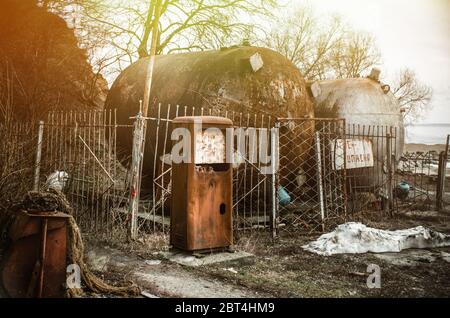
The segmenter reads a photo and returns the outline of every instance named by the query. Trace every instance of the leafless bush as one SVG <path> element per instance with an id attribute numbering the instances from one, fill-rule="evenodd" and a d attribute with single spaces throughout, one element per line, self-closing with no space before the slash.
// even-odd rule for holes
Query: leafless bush
<path id="1" fill-rule="evenodd" d="M 33 182 L 34 153 L 36 140 L 35 136 L 32 132 L 35 127 L 32 123 L 10 123 L 8 124 L 0 124 L 0 213 L 6 209 L 14 202 L 23 196 L 28 191 L 32 189 Z"/>

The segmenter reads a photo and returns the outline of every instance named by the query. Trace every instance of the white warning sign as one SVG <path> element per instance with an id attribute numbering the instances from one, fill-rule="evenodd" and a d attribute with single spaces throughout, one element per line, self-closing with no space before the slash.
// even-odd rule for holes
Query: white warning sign
<path id="1" fill-rule="evenodd" d="M 331 148 L 332 155 L 334 159 L 334 169 L 339 170 L 344 169 L 344 143 L 345 145 L 345 169 L 351 169 L 369 167 L 373 167 L 374 163 L 372 144 L 372 141 L 367 139 L 337 139 L 331 143 L 332 150 Z"/>

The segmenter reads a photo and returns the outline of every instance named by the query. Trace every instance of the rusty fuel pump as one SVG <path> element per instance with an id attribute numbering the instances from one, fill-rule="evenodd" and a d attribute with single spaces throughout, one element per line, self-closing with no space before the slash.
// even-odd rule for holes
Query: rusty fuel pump
<path id="1" fill-rule="evenodd" d="M 232 220 L 232 170 L 231 163 L 227 163 L 226 157 L 226 129 L 232 127 L 232 121 L 226 118 L 209 116 L 190 116 L 175 118 L 173 122 L 174 129 L 180 128 L 187 133 L 185 138 L 190 138 L 189 146 L 190 150 L 189 155 L 182 161 L 177 163 L 172 156 L 172 195 L 170 240 L 173 247 L 189 251 L 202 251 L 229 248 L 233 243 Z"/>

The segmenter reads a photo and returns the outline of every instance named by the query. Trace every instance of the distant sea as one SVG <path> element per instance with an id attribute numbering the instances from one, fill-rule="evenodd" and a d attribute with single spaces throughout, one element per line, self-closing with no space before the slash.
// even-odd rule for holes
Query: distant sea
<path id="1" fill-rule="evenodd" d="M 440 144 L 445 144 L 447 136 L 450 132 L 450 123 L 442 124 L 433 123 L 429 124 L 414 124 L 406 126 L 406 134 L 405 138 L 406 143 L 429 144 L 427 145 Z"/>

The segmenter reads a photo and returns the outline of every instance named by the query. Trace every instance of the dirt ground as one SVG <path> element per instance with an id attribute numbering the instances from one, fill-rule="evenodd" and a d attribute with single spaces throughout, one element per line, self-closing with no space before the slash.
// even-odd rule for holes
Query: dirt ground
<path id="1" fill-rule="evenodd" d="M 268 233 L 238 233 L 236 248 L 252 253 L 254 257 L 223 263 L 194 267 L 187 267 L 172 263 L 160 257 L 158 251 L 164 248 L 164 244 L 148 247 L 109 247 L 102 243 L 89 242 L 89 262 L 95 271 L 109 281 L 115 283 L 123 279 L 135 281 L 146 292 L 157 297 L 440 297 L 450 297 L 450 248 L 420 249 L 405 250 L 399 253 L 367 254 L 349 254 L 330 256 L 320 256 L 303 250 L 301 246 L 317 238 L 319 234 L 289 236 L 283 235 L 273 242 Z M 365 215 L 366 225 L 378 228 L 396 230 L 422 225 L 450 235 L 450 215 L 431 211 L 410 211 L 389 219 Z M 368 264 L 377 264 L 381 270 L 381 289 L 368 289 L 366 282 L 368 275 L 367 270 Z"/>

